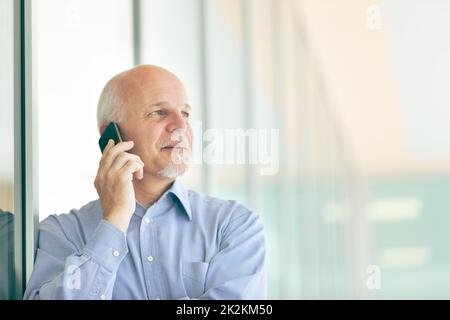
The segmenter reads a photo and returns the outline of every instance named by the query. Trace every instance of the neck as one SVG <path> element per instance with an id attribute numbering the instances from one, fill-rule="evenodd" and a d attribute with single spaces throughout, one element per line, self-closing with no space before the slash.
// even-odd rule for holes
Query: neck
<path id="1" fill-rule="evenodd" d="M 171 183 L 176 179 L 174 178 L 169 178 L 158 175 L 148 174 L 144 173 L 143 180 L 133 179 L 133 182 L 136 200 L 143 206 L 146 208 L 148 207 L 158 200 L 166 190 L 170 187 Z"/>

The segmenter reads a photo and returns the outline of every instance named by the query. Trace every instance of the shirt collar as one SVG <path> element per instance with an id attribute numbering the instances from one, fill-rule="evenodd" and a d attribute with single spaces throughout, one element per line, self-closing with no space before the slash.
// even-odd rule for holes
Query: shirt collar
<path id="1" fill-rule="evenodd" d="M 172 184 L 170 188 L 168 189 L 166 193 L 172 193 L 179 201 L 182 207 L 190 220 L 192 220 L 192 215 L 190 203 L 188 195 L 188 192 L 182 184 L 180 180 L 180 179 L 177 178 Z"/>
<path id="2" fill-rule="evenodd" d="M 187 191 L 179 180 L 180 179 L 176 179 L 171 185 L 157 201 L 149 208 L 144 208 L 140 203 L 136 201 L 137 204 L 135 214 L 142 217 L 146 211 L 155 206 L 159 208 L 159 210 L 165 211 L 174 205 L 181 207 L 182 211 L 186 214 L 189 220 L 192 220 L 192 215 L 190 203 Z"/>

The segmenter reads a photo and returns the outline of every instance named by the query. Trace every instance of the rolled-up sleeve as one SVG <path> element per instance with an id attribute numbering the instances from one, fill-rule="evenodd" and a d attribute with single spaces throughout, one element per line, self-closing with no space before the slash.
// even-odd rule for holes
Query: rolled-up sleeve
<path id="1" fill-rule="evenodd" d="M 125 234 L 107 221 L 101 219 L 92 235 L 83 248 L 78 248 L 55 218 L 51 216 L 40 224 L 38 240 L 38 246 L 33 273 L 29 281 L 23 299 L 111 299 L 112 293 L 117 272 L 120 264 L 128 252 Z"/>

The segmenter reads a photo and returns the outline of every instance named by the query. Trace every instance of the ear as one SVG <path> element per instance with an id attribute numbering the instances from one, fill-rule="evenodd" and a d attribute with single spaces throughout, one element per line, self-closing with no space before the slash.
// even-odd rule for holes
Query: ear
<path id="1" fill-rule="evenodd" d="M 108 125 L 108 124 L 104 122 L 104 123 L 101 124 L 99 128 L 99 132 L 101 136 L 102 135 Z"/>

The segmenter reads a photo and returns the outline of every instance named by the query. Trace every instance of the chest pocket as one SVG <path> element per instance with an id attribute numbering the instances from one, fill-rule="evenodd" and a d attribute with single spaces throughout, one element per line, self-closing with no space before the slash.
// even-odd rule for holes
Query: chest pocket
<path id="1" fill-rule="evenodd" d="M 204 293 L 205 289 L 206 274 L 208 270 L 209 264 L 205 262 L 196 262 L 182 261 L 182 273 L 183 283 L 186 295 L 191 298 L 195 298 L 200 296 Z"/>

